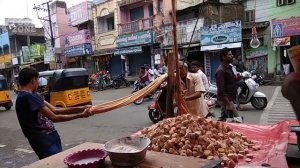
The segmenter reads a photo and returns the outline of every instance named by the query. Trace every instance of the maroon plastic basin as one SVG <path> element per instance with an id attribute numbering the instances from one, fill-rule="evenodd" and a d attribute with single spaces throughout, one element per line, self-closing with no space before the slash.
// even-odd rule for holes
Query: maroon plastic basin
<path id="1" fill-rule="evenodd" d="M 85 150 L 79 151 L 69 155 L 64 159 L 64 163 L 70 168 L 96 168 L 105 167 L 105 159 L 108 155 L 108 154 L 105 150 L 99 149 L 89 149 Z"/>

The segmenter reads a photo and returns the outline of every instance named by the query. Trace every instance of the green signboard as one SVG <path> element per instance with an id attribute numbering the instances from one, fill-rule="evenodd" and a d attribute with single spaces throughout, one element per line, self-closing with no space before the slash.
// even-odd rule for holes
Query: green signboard
<path id="1" fill-rule="evenodd" d="M 267 56 L 268 54 L 268 49 L 266 45 L 262 46 L 258 47 L 260 48 L 252 49 L 248 49 L 244 52 L 246 53 L 246 58 L 249 59 L 263 56 Z"/>
<path id="2" fill-rule="evenodd" d="M 128 34 L 119 35 L 117 38 L 116 42 L 117 48 L 120 48 L 130 46 L 146 44 L 154 42 L 153 41 L 153 31 L 149 30 L 147 31 L 139 32 Z"/>
<path id="3" fill-rule="evenodd" d="M 30 57 L 34 59 L 39 58 L 43 58 L 43 57 L 45 50 L 45 46 L 40 44 L 33 44 L 35 45 L 31 45 L 30 48 Z"/>
<path id="4" fill-rule="evenodd" d="M 115 56 L 119 55 L 123 55 L 132 54 L 142 53 L 142 47 L 140 46 L 136 46 L 138 47 L 130 47 L 118 49 L 115 50 L 114 53 Z"/>

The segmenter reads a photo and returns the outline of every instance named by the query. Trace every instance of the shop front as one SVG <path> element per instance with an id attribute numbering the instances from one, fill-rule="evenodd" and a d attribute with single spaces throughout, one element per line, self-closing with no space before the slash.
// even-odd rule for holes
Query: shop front
<path id="1" fill-rule="evenodd" d="M 204 69 L 205 73 L 210 80 L 215 80 L 215 73 L 217 69 L 221 62 L 220 61 L 220 51 L 224 48 L 228 48 L 232 49 L 232 52 L 234 56 L 238 56 L 242 55 L 242 44 L 241 21 L 231 21 L 233 22 L 228 22 L 221 24 L 212 25 L 205 27 L 204 26 L 200 32 L 201 49 L 200 47 L 200 49 L 203 53 L 205 57 L 204 58 Z"/>
<path id="2" fill-rule="evenodd" d="M 245 67 L 249 70 L 255 70 L 263 74 L 267 74 L 268 70 L 267 64 L 268 60 L 268 48 L 266 44 L 255 49 L 254 48 L 250 49 L 246 49 L 245 52 L 246 59 L 245 62 Z"/>
<path id="3" fill-rule="evenodd" d="M 77 32 L 69 34 L 65 36 L 65 49 L 64 54 L 67 59 L 67 67 L 70 68 L 82 67 L 86 68 L 89 72 L 93 72 L 93 66 L 91 66 L 92 62 L 91 56 L 92 54 L 91 35 L 89 30 L 85 29 L 84 29 Z"/>
<path id="4" fill-rule="evenodd" d="M 273 48 L 276 52 L 276 59 L 277 64 L 276 65 L 276 69 L 280 71 L 282 75 L 286 75 L 294 71 L 294 69 L 290 61 L 287 51 L 290 48 L 294 46 L 300 45 L 300 27 L 299 29 L 300 21 L 300 17 L 294 17 L 294 18 L 279 20 L 273 20 L 272 23 L 272 44 Z M 278 67 L 278 63 L 279 65 L 281 67 Z"/>
<path id="5" fill-rule="evenodd" d="M 128 34 L 119 35 L 116 42 L 117 46 L 117 47 L 114 53 L 114 57 L 116 57 L 120 59 L 120 60 L 124 60 L 124 69 L 126 73 L 127 76 L 129 76 L 133 77 L 138 75 L 139 73 L 140 67 L 146 64 L 152 65 L 154 63 L 153 44 L 153 33 L 152 29 L 147 31 L 139 32 Z"/>

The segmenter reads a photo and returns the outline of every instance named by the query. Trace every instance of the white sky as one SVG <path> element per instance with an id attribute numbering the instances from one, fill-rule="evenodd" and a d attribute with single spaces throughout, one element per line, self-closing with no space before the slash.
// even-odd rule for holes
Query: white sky
<path id="1" fill-rule="evenodd" d="M 34 5 L 34 4 L 38 5 L 48 1 L 49 0 L 0 0 L 0 25 L 4 25 L 5 21 L 5 18 L 23 18 L 27 17 L 30 18 L 37 27 L 42 27 L 41 21 L 37 18 L 37 14 L 35 10 L 33 9 Z M 78 4 L 86 0 L 64 0 L 67 4 L 67 8 Z M 39 14 L 41 16 L 46 16 L 46 13 L 40 11 Z M 54 2 L 54 0 L 51 1 Z M 45 7 L 46 9 L 46 4 Z"/>

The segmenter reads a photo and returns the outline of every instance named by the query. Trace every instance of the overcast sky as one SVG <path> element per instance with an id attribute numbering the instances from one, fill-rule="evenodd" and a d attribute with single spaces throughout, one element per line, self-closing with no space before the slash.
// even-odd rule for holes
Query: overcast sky
<path id="1" fill-rule="evenodd" d="M 34 5 L 34 4 L 38 5 L 48 1 L 49 0 L 0 0 L 0 25 L 4 25 L 5 21 L 4 17 L 5 18 L 22 18 L 26 17 L 30 18 L 37 27 L 42 27 L 40 20 L 38 20 L 36 11 L 33 9 Z M 86 0 L 64 0 L 67 4 L 67 6 L 68 8 L 75 5 L 80 4 L 78 3 L 82 2 Z M 39 12 L 40 17 L 41 16 L 45 16 L 46 13 Z M 55 1 L 53 0 L 52 0 L 53 2 Z"/>

